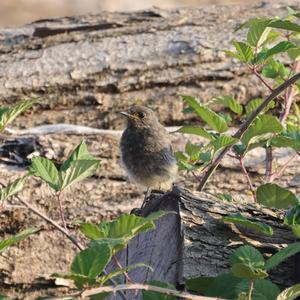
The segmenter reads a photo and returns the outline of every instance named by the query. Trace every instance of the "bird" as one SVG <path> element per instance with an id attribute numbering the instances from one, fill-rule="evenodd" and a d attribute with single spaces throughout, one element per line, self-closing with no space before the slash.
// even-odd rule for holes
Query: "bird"
<path id="1" fill-rule="evenodd" d="M 147 188 L 146 197 L 150 195 L 153 189 L 159 190 L 172 188 L 171 187 L 176 178 L 178 169 L 176 159 L 173 153 L 169 134 L 163 125 L 159 121 L 152 109 L 141 105 L 133 105 L 128 111 L 120 113 L 127 119 L 127 127 L 123 133 L 120 141 L 121 163 L 130 179 L 140 185 Z"/>

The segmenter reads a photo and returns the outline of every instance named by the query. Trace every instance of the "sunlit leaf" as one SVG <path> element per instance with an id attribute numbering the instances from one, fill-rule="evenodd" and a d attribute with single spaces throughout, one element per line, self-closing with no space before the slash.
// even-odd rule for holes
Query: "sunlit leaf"
<path id="1" fill-rule="evenodd" d="M 230 136 L 224 135 L 223 135 L 215 139 L 211 144 L 213 145 L 214 149 L 215 153 L 216 152 L 221 149 L 228 146 L 232 145 L 238 141 L 239 140 Z"/>
<path id="2" fill-rule="evenodd" d="M 247 36 L 247 42 L 252 46 L 258 48 L 265 42 L 271 29 L 267 27 L 269 22 L 268 20 L 262 19 L 251 20 L 253 21 L 250 24 Z"/>
<path id="3" fill-rule="evenodd" d="M 258 98 L 252 100 L 245 106 L 246 115 L 248 115 L 254 111 L 262 104 L 263 100 L 264 99 Z M 271 109 L 275 107 L 275 103 L 274 101 L 270 101 L 268 105 L 264 109 L 261 113 L 261 114 L 264 113 L 270 109 Z"/>
<path id="4" fill-rule="evenodd" d="M 220 116 L 211 110 L 207 107 L 201 104 L 195 97 L 187 96 L 182 96 L 182 98 L 195 112 L 205 123 L 213 129 L 219 132 L 223 132 L 227 130 L 228 128 L 226 121 Z"/>
<path id="5" fill-rule="evenodd" d="M 253 51 L 251 47 L 245 43 L 236 41 L 233 41 L 232 43 L 236 49 L 236 53 L 227 50 L 223 51 L 228 55 L 232 57 L 234 57 L 243 62 L 251 62 L 254 56 Z"/>
<path id="6" fill-rule="evenodd" d="M 276 28 L 281 29 L 297 32 L 300 32 L 300 27 L 299 25 L 288 20 L 278 20 L 274 19 L 276 20 L 272 20 L 268 23 L 268 27 Z"/>
<path id="7" fill-rule="evenodd" d="M 220 104 L 228 108 L 233 112 L 239 115 L 241 115 L 243 111 L 243 106 L 239 103 L 231 96 L 221 96 L 214 99 L 214 103 Z"/>
<path id="8" fill-rule="evenodd" d="M 23 189 L 25 181 L 26 181 L 27 177 L 27 176 L 28 175 L 24 176 L 15 180 L 15 181 L 9 183 L 7 186 L 0 189 L 0 201 L 3 201 L 9 197 L 17 193 Z"/>
<path id="9" fill-rule="evenodd" d="M 94 174 L 98 167 L 101 161 L 97 160 L 75 160 L 77 161 L 72 161 L 69 166 L 66 170 L 59 173 L 60 177 L 60 189 L 62 190 L 77 182 L 78 182 L 90 176 L 94 175 Z"/>
<path id="10" fill-rule="evenodd" d="M 26 110 L 39 101 L 40 100 L 36 98 L 32 98 L 32 99 L 21 101 L 10 107 L 6 108 L 1 108 L 0 113 L 0 131 L 9 123 L 10 123 L 19 115 Z"/>
<path id="11" fill-rule="evenodd" d="M 235 277 L 242 278 L 253 278 L 251 279 L 258 278 L 266 278 L 268 275 L 266 271 L 264 269 L 255 267 L 252 264 L 248 263 L 247 264 L 241 263 L 236 263 L 232 266 L 231 271 L 231 272 Z"/>
<path id="12" fill-rule="evenodd" d="M 209 132 L 204 129 L 200 127 L 192 126 L 184 126 L 182 127 L 175 132 L 177 132 L 187 134 L 191 134 L 203 137 L 204 138 L 211 140 L 215 139 L 214 138 Z"/>
<path id="13" fill-rule="evenodd" d="M 293 300 L 300 296 L 300 284 L 296 284 L 284 290 L 280 293 L 276 299 L 277 300 Z"/>
<path id="14" fill-rule="evenodd" d="M 242 140 L 243 144 L 248 145 L 255 137 L 268 133 L 278 133 L 282 131 L 283 127 L 277 118 L 271 115 L 262 115 L 257 117 L 247 130 L 242 137 L 241 141 Z"/>
<path id="15" fill-rule="evenodd" d="M 30 173 L 35 176 L 39 177 L 47 183 L 55 190 L 59 190 L 59 175 L 58 171 L 56 167 L 52 161 L 46 158 L 42 157 L 33 157 L 32 159 L 32 163 L 30 169 Z"/>

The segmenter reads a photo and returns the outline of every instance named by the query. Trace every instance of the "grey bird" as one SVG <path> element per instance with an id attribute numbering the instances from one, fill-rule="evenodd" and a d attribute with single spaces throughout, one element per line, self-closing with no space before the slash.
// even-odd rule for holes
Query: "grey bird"
<path id="1" fill-rule="evenodd" d="M 144 106 L 135 105 L 130 108 L 128 112 L 121 112 L 121 114 L 127 118 L 127 127 L 122 136 L 120 144 L 121 156 L 121 160 L 124 168 L 130 178 L 137 183 L 147 188 L 147 194 L 153 189 L 169 189 L 176 178 L 177 172 L 177 163 L 173 153 L 168 132 L 159 122 L 153 110 Z"/>

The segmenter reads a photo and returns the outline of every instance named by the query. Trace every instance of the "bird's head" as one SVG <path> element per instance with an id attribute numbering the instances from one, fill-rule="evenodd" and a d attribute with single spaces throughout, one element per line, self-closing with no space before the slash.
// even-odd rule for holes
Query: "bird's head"
<path id="1" fill-rule="evenodd" d="M 152 126 L 158 122 L 154 112 L 151 109 L 144 106 L 137 105 L 133 105 L 127 112 L 121 112 L 122 115 L 125 116 L 128 122 L 128 126 L 132 126 L 140 128 L 147 128 Z"/>

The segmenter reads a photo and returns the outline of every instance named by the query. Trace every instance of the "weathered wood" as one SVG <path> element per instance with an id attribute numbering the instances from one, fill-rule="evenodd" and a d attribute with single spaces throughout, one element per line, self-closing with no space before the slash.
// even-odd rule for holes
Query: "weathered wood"
<path id="1" fill-rule="evenodd" d="M 154 211 L 164 210 L 178 213 L 170 214 L 157 221 L 155 230 L 140 235 L 129 243 L 128 249 L 124 250 L 118 257 L 122 265 L 128 265 L 143 262 L 153 267 L 154 271 L 137 269 L 128 273 L 133 282 L 143 282 L 155 279 L 178 285 L 184 283 L 186 279 L 202 276 L 215 276 L 223 272 L 229 271 L 229 257 L 232 252 L 241 245 L 248 244 L 256 247 L 266 257 L 272 255 L 287 244 L 293 242 L 294 238 L 290 230 L 282 224 L 281 216 L 282 212 L 265 208 L 255 204 L 235 203 L 224 202 L 204 194 L 195 195 L 175 186 L 172 191 L 163 195 L 151 195 L 151 199 L 141 211 L 141 215 L 146 216 Z M 274 233 L 271 237 L 241 226 L 226 224 L 222 221 L 222 217 L 235 213 L 240 213 L 249 218 L 258 219 L 273 227 Z M 270 277 L 272 281 L 282 287 L 286 287 L 294 284 L 294 258 L 291 258 L 270 272 Z M 130 292 L 130 299 L 141 299 L 141 296 Z M 112 262 L 111 267 L 116 267 Z"/>

